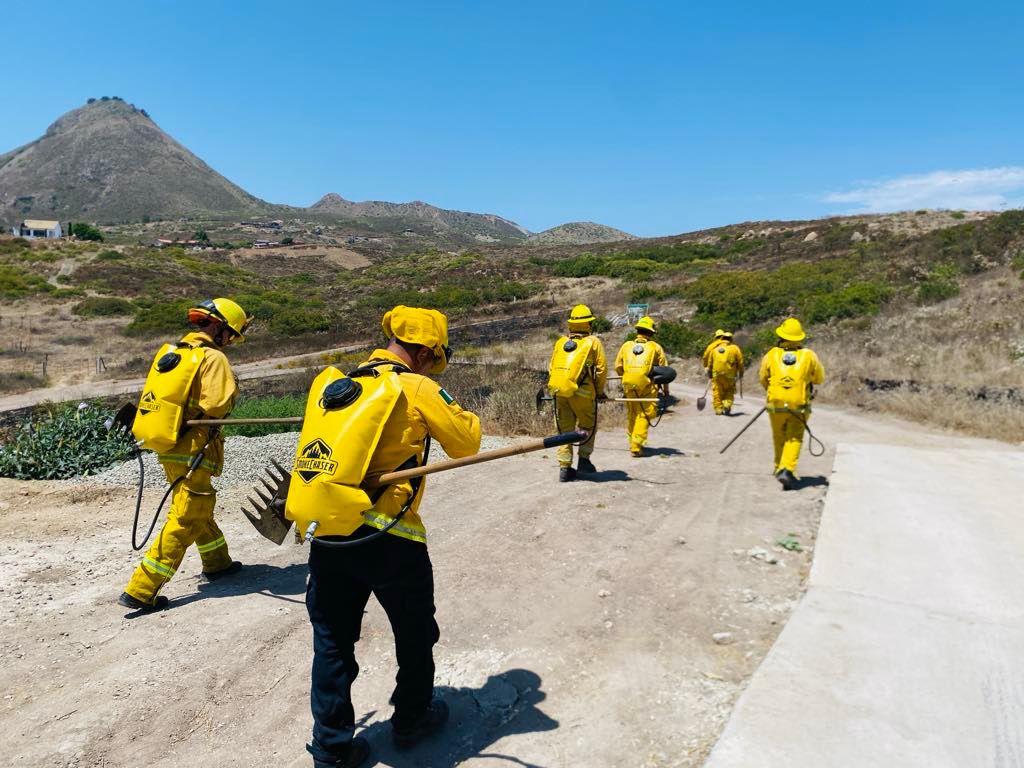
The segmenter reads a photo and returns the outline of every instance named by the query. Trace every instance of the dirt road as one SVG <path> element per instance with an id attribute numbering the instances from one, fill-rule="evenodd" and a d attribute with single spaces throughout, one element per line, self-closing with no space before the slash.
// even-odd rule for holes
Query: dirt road
<path id="1" fill-rule="evenodd" d="M 558 484 L 553 450 L 432 477 L 423 510 L 429 528 L 442 638 L 436 650 L 438 682 L 452 706 L 452 723 L 444 735 L 403 756 L 391 750 L 386 722 L 395 668 L 391 632 L 379 606 L 371 600 L 357 653 L 363 669 L 354 689 L 357 714 L 374 749 L 373 766 L 697 766 L 704 759 L 743 685 L 765 654 L 796 603 L 808 568 L 836 441 L 928 445 L 940 439 L 921 427 L 821 408 L 812 423 L 831 448 L 823 458 L 804 460 L 805 488 L 783 495 L 772 477 L 767 421 L 762 420 L 723 458 L 716 451 L 742 424 L 745 417 L 722 418 L 682 405 L 651 434 L 657 456 L 631 460 L 622 434 L 600 434 L 594 460 L 601 472 L 596 481 Z M 217 506 L 234 555 L 250 566 L 230 584 L 200 584 L 198 556 L 192 550 L 167 590 L 172 608 L 160 614 L 130 619 L 114 602 L 138 557 L 129 548 L 131 492 L 83 484 L 31 483 L 0 480 L 0 582 L 4 763 L 13 766 L 126 766 L 309 766 L 303 747 L 311 726 L 307 700 L 311 637 L 303 604 L 306 549 L 288 543 L 279 549 L 258 536 L 236 510 L 246 488 L 223 488 Z M 793 533 L 804 551 L 785 551 L 774 542 Z"/>

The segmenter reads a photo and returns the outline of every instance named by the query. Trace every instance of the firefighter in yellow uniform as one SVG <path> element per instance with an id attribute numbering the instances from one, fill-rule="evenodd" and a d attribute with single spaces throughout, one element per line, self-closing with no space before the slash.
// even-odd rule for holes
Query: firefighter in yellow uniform
<path id="1" fill-rule="evenodd" d="M 224 437 L 207 427 L 184 428 L 174 447 L 157 455 L 169 483 L 184 477 L 175 488 L 166 522 L 133 574 L 118 603 L 141 612 L 165 608 L 169 600 L 158 592 L 175 574 L 189 546 L 196 544 L 201 558 L 204 577 L 210 581 L 238 572 L 243 564 L 231 559 L 224 536 L 214 519 L 216 495 L 210 478 L 221 475 L 224 457 Z M 226 417 L 233 408 L 238 390 L 230 364 L 222 349 L 232 342 L 241 341 L 251 320 L 237 303 L 229 299 L 219 298 L 202 302 L 188 310 L 188 320 L 193 329 L 177 344 L 178 350 L 201 349 L 202 359 L 185 398 L 184 419 Z M 201 451 L 202 459 L 190 476 L 185 477 L 191 464 Z"/>
<path id="2" fill-rule="evenodd" d="M 597 426 L 598 399 L 603 398 L 607 376 L 606 356 L 601 339 L 592 333 L 592 325 L 596 318 L 587 305 L 579 304 L 572 309 L 568 321 L 568 334 L 561 337 L 555 344 L 550 362 L 548 387 L 554 398 L 556 424 L 558 432 L 563 433 L 578 429 L 589 433 L 587 440 L 579 445 L 579 458 L 577 468 L 572 468 L 573 454 L 572 445 L 559 446 L 557 453 L 560 469 L 559 478 L 562 482 L 575 480 L 577 474 L 594 474 L 596 469 L 590 458 L 593 452 Z"/>
<path id="3" fill-rule="evenodd" d="M 708 345 L 702 356 L 702 363 L 712 384 L 713 407 L 717 415 L 730 415 L 737 387 L 737 379 L 744 374 L 744 361 L 742 351 L 733 341 L 733 332 L 718 330 L 712 343 Z"/>
<path id="4" fill-rule="evenodd" d="M 440 637 L 435 615 L 433 571 L 426 544 L 426 530 L 418 511 L 425 485 L 425 478 L 388 485 L 380 495 L 370 497 L 372 508 L 331 514 L 314 494 L 303 498 L 303 481 L 292 476 L 285 513 L 306 530 L 309 516 L 323 521 L 311 542 L 306 603 L 313 630 L 314 652 L 311 677 L 312 741 L 307 747 L 317 766 L 358 766 L 369 756 L 367 739 L 354 736 L 355 718 L 350 692 L 359 670 L 354 651 L 368 597 L 373 593 L 387 615 L 394 633 L 398 671 L 393 695 L 392 738 L 398 748 L 408 748 L 441 728 L 449 718 L 446 702 L 433 694 L 434 664 L 432 649 Z M 387 342 L 353 373 L 372 369 L 368 377 L 359 378 L 365 391 L 379 375 L 395 371 L 401 389 L 381 428 L 370 423 L 370 433 L 379 435 L 375 443 L 364 446 L 370 453 L 365 474 L 371 476 L 424 463 L 428 441 L 435 439 L 452 459 L 477 454 L 481 439 L 480 418 L 463 408 L 429 376 L 443 372 L 450 358 L 446 316 L 436 310 L 398 306 L 384 316 L 382 326 Z M 315 381 L 299 446 L 295 474 L 300 472 L 304 441 L 319 444 L 314 455 L 342 461 L 357 439 L 347 437 L 368 425 L 347 429 L 335 445 L 323 445 L 312 418 L 323 410 L 315 404 L 324 403 Z"/>
<path id="5" fill-rule="evenodd" d="M 667 359 L 662 346 L 652 339 L 657 331 L 652 318 L 644 316 L 635 325 L 636 338 L 625 342 L 620 348 L 615 361 L 615 370 L 621 378 L 625 398 L 653 398 L 658 396 L 659 387 L 651 381 L 650 374 L 653 366 L 667 366 Z M 647 441 L 649 428 L 652 421 L 657 418 L 658 408 L 656 403 L 638 402 L 628 402 L 627 407 L 627 433 L 629 437 L 631 456 L 641 458 Z"/>
<path id="6" fill-rule="evenodd" d="M 775 474 L 784 490 L 792 490 L 798 483 L 797 467 L 807 420 L 810 416 L 813 387 L 824 382 L 824 369 L 816 354 L 803 346 L 806 334 L 797 318 L 788 318 L 776 330 L 779 341 L 762 359 L 758 379 L 766 391 L 766 408 L 769 413 L 773 433 L 775 460 Z"/>

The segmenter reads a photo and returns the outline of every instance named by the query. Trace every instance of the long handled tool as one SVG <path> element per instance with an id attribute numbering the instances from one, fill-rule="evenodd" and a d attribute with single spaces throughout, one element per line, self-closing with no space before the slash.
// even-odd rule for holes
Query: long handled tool
<path id="1" fill-rule="evenodd" d="M 703 394 L 701 397 L 697 398 L 696 405 L 699 412 L 705 409 L 707 402 L 707 395 L 709 390 L 711 386 L 711 381 L 709 377 L 707 385 Z"/>
<path id="2" fill-rule="evenodd" d="M 597 400 L 597 402 L 645 402 L 662 403 L 662 398 L 631 398 L 622 397 L 618 398 L 606 398 Z M 542 403 L 547 402 L 552 402 L 555 398 L 550 395 L 545 395 L 545 391 L 542 387 L 537 393 L 536 398 L 536 406 L 538 414 L 543 408 Z"/>
<path id="3" fill-rule="evenodd" d="M 483 452 L 468 457 L 447 460 L 409 469 L 395 471 L 367 477 L 363 484 L 364 489 L 370 490 L 435 473 L 568 444 L 583 442 L 589 437 L 588 433 L 575 431 L 523 442 L 510 446 Z M 284 509 L 291 477 L 291 473 L 276 462 L 272 460 L 273 469 L 267 467 L 266 472 L 271 482 L 260 478 L 265 492 L 258 487 L 254 489 L 260 501 L 247 497 L 253 511 L 243 507 L 241 511 L 261 535 L 279 545 L 284 542 L 293 522 L 285 518 Z M 306 540 L 312 538 L 315 529 L 306 532 Z M 368 537 L 357 541 L 362 544 L 370 541 Z"/>
<path id="4" fill-rule="evenodd" d="M 722 454 L 735 443 L 742 434 L 767 410 L 766 407 L 762 407 L 754 416 L 720 451 L 720 454 Z"/>
<path id="5" fill-rule="evenodd" d="M 202 426 L 272 424 L 299 424 L 303 423 L 303 417 L 278 417 L 276 418 L 234 418 L 212 419 L 197 419 L 184 421 L 186 426 Z"/>

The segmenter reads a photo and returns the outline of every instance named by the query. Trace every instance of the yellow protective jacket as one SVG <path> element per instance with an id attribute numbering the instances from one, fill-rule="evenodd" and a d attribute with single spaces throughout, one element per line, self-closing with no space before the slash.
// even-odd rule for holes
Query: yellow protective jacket
<path id="1" fill-rule="evenodd" d="M 650 355 L 650 365 L 646 366 L 648 375 L 652 366 L 668 366 L 668 361 L 663 349 L 656 341 L 638 336 L 633 340 L 627 340 L 620 348 L 617 354 L 614 365 L 616 373 L 620 376 L 624 376 L 627 362 L 634 357 L 632 350 L 638 343 L 644 345 Z M 650 389 L 652 383 L 648 380 L 648 386 L 644 389 Z M 627 382 L 623 381 L 624 387 Z"/>
<path id="2" fill-rule="evenodd" d="M 811 407 L 812 386 L 824 383 L 824 369 L 816 354 L 812 350 L 801 347 L 798 343 L 786 343 L 769 350 L 762 359 L 759 372 L 759 381 L 766 392 L 767 408 L 768 412 L 809 412 Z"/>
<path id="3" fill-rule="evenodd" d="M 592 338 L 592 347 L 583 368 L 583 372 L 578 381 L 578 388 L 574 395 L 590 399 L 596 399 L 597 395 L 604 392 L 607 378 L 607 363 L 606 356 L 602 341 L 598 336 L 583 332 L 570 332 L 567 336 L 571 339 L 580 339 L 587 337 Z M 557 356 L 559 347 L 564 339 L 559 339 L 555 346 L 549 366 L 550 372 Z"/>
<path id="4" fill-rule="evenodd" d="M 428 377 L 411 373 L 403 373 L 398 377 L 404 393 L 387 420 L 367 470 L 369 476 L 395 470 L 411 457 L 422 464 L 425 439 L 428 435 L 439 443 L 449 457 L 458 458 L 473 455 L 479 451 L 481 438 L 480 420 L 474 413 L 462 409 L 438 383 Z M 387 488 L 371 509 L 363 514 L 364 523 L 382 529 L 398 514 L 413 492 L 412 484 L 407 481 Z M 426 542 L 426 532 L 418 511 L 427 478 L 422 478 L 419 490 L 409 510 L 389 533 L 415 541 Z M 368 361 L 390 360 L 404 366 L 402 359 L 386 349 L 375 349 Z"/>
<path id="5" fill-rule="evenodd" d="M 713 375 L 731 378 L 736 378 L 744 372 L 744 361 L 742 351 L 737 345 L 727 340 L 719 339 L 708 345 L 702 356 L 702 363 L 705 369 L 711 369 Z"/>
<path id="6" fill-rule="evenodd" d="M 192 345 L 203 345 L 206 351 L 198 372 L 193 381 L 186 406 L 185 419 L 189 420 L 203 417 L 214 418 L 225 418 L 233 408 L 238 392 L 237 382 L 226 355 L 218 349 L 209 335 L 199 332 L 190 332 L 181 339 L 182 343 Z M 187 466 L 195 454 L 203 447 L 209 436 L 209 428 L 203 427 L 184 428 L 176 445 L 167 453 L 159 455 L 159 462 L 180 473 L 179 466 Z M 216 476 L 220 475 L 223 467 L 224 453 L 224 438 L 218 434 L 207 446 L 201 468 Z"/>

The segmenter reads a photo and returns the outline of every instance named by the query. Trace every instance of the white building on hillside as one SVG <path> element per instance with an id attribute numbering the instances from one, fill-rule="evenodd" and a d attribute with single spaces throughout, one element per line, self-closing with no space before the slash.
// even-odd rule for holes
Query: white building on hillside
<path id="1" fill-rule="evenodd" d="M 44 220 L 23 220 L 19 226 L 12 228 L 12 234 L 26 238 L 43 238 L 58 239 L 63 237 L 63 233 L 61 225 L 59 221 Z"/>

